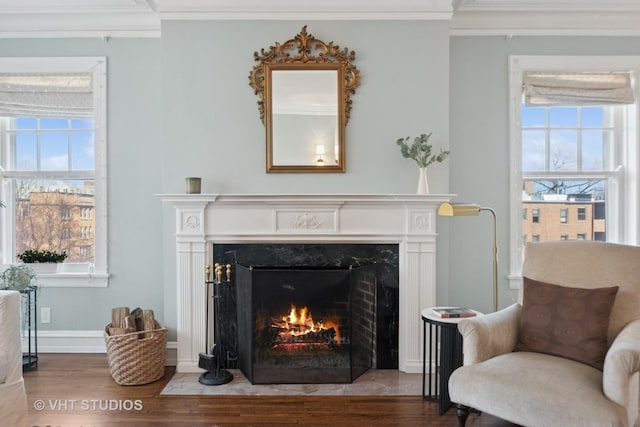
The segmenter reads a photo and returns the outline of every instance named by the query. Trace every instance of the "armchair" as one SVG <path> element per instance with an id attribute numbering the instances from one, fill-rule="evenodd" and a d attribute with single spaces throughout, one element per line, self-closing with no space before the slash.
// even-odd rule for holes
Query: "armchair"
<path id="1" fill-rule="evenodd" d="M 463 366 L 454 371 L 449 380 L 450 399 L 455 403 L 460 427 L 464 426 L 471 409 L 492 414 L 505 420 L 525 426 L 633 426 L 638 418 L 640 355 L 640 247 L 588 241 L 557 241 L 526 244 L 523 276 L 532 280 L 571 288 L 593 289 L 614 286 L 618 288 L 603 334 L 604 363 L 602 369 L 566 356 L 551 355 L 543 351 L 515 351 L 522 341 L 523 291 L 519 293 L 518 303 L 489 315 L 460 321 L 458 328 L 463 337 Z"/>
<path id="2" fill-rule="evenodd" d="M 22 353 L 20 333 L 20 294 L 16 291 L 0 291 L 0 425 L 16 427 L 27 426 L 27 401 L 22 372 Z"/>

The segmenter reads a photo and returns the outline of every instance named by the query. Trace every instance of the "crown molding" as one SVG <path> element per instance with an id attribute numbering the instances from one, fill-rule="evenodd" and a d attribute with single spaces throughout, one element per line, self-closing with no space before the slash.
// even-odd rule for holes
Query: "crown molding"
<path id="1" fill-rule="evenodd" d="M 321 2 L 307 0 L 48 0 L 0 0 L 0 38 L 69 37 L 161 37 L 161 21 L 176 20 L 343 20 L 450 20 L 450 35 L 587 35 L 640 36 L 640 0 L 373 0 L 325 0 Z"/>
<path id="2" fill-rule="evenodd" d="M 546 12 L 553 12 L 560 11 L 575 12 L 579 11 L 584 12 L 635 11 L 640 11 L 640 3 L 636 0 L 608 0 L 604 1 L 600 0 L 453 0 L 453 5 L 456 10 L 475 11 L 500 11 L 523 12 L 529 11 Z"/>
<path id="3" fill-rule="evenodd" d="M 0 0 L 0 38 L 77 37 L 160 37 L 160 20 L 155 10 L 155 2 L 151 0 L 52 0 L 45 2 L 41 0 Z"/>
<path id="4" fill-rule="evenodd" d="M 325 0 L 321 2 L 315 1 L 289 0 L 217 0 L 214 5 L 211 0 L 156 0 L 157 6 L 163 20 L 178 19 L 241 19 L 264 20 L 451 20 L 453 9 L 451 0 Z"/>
<path id="5" fill-rule="evenodd" d="M 450 31 L 451 36 L 489 36 L 493 35 L 516 36 L 640 36 L 640 10 L 637 11 L 602 12 L 590 11 L 555 11 L 551 14 L 547 11 L 476 11 L 472 12 L 464 11 L 457 11 L 451 20 Z"/>
<path id="6" fill-rule="evenodd" d="M 624 36 L 631 35 L 640 35 L 640 1 L 635 0 L 458 0 L 453 0 L 454 12 L 451 22 L 451 35 L 578 35 L 582 36 L 591 35 Z"/>
<path id="7" fill-rule="evenodd" d="M 100 13 L 71 13 L 57 16 L 53 20 L 51 14 L 44 13 L 14 14 L 0 14 L 0 38 L 35 38 L 76 37 L 80 38 L 93 37 L 103 38 L 116 37 L 135 37 L 139 38 L 160 37 L 160 19 L 152 14 L 102 12 Z"/>

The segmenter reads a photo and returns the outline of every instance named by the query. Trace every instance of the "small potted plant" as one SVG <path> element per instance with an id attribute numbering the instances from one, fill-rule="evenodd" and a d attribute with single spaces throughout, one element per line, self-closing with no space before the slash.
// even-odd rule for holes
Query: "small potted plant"
<path id="1" fill-rule="evenodd" d="M 55 273 L 57 270 L 57 264 L 63 262 L 67 257 L 66 250 L 60 253 L 54 250 L 42 249 L 44 250 L 36 249 L 28 249 L 17 255 L 17 258 L 26 264 L 30 264 L 37 273 Z"/>
<path id="2" fill-rule="evenodd" d="M 418 164 L 420 172 L 417 194 L 429 194 L 426 172 L 426 167 L 435 162 L 441 163 L 447 158 L 450 152 L 441 150 L 439 154 L 432 154 L 432 145 L 427 142 L 433 133 L 428 134 L 422 134 L 414 139 L 412 144 L 409 145 L 410 137 L 400 138 L 396 142 L 400 147 L 401 153 L 404 158 L 411 158 Z"/>
<path id="3" fill-rule="evenodd" d="M 36 276 L 32 268 L 27 265 L 11 265 L 4 272 L 0 273 L 0 290 L 14 290 L 23 292 L 36 285 Z"/>

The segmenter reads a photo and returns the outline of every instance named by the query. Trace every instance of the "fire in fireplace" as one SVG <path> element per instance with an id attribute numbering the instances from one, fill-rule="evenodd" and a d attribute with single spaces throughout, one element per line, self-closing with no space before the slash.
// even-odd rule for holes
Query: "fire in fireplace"
<path id="1" fill-rule="evenodd" d="M 271 319 L 271 328 L 278 333 L 275 337 L 273 347 L 275 349 L 281 349 L 286 352 L 302 350 L 309 348 L 326 348 L 340 345 L 340 332 L 337 319 L 331 319 L 314 321 L 311 313 L 306 306 L 299 309 L 292 304 L 288 314 Z"/>
<path id="2" fill-rule="evenodd" d="M 375 324 L 375 267 L 371 266 L 356 268 L 278 268 L 237 266 L 236 272 L 238 327 L 238 360 L 239 368 L 252 384 L 285 383 L 350 383 L 372 366 Z"/>

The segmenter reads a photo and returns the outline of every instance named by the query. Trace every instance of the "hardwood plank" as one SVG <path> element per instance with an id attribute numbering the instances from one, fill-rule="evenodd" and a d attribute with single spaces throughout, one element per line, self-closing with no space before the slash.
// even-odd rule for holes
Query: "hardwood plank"
<path id="1" fill-rule="evenodd" d="M 301 396 L 261 397 L 251 396 L 161 396 L 160 393 L 173 374 L 175 369 L 168 366 L 162 379 L 150 384 L 139 386 L 120 386 L 111 378 L 105 354 L 40 354 L 38 368 L 24 373 L 29 409 L 29 425 L 35 427 L 95 427 L 119 425 L 138 427 L 153 426 L 188 426 L 231 427 L 244 426 L 265 427 L 288 426 L 323 427 L 361 426 L 372 427 L 458 427 L 453 409 L 439 417 L 436 402 L 423 401 L 422 397 L 370 396 L 343 396 L 335 397 Z M 481 416 L 470 415 L 467 427 L 506 427 L 514 425 L 486 414 Z M 37 410 L 38 401 L 43 401 L 44 409 Z"/>

